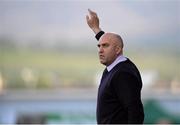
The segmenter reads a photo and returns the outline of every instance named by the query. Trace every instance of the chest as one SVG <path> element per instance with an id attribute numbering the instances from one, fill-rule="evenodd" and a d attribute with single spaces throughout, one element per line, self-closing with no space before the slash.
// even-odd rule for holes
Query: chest
<path id="1" fill-rule="evenodd" d="M 112 84 L 113 80 L 113 74 L 108 74 L 106 77 L 101 79 L 101 82 L 99 86 L 98 93 L 98 98 L 99 100 L 107 102 L 108 100 L 108 102 L 111 101 L 116 101 L 117 99 L 117 93 L 114 89 L 113 82 Z"/>

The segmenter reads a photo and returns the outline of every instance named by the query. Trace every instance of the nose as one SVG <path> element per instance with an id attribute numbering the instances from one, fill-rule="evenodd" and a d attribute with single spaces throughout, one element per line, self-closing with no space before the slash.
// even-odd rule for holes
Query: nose
<path id="1" fill-rule="evenodd" d="M 103 53 L 103 51 L 104 51 L 102 46 L 100 46 L 98 50 L 100 52 L 98 53 Z"/>

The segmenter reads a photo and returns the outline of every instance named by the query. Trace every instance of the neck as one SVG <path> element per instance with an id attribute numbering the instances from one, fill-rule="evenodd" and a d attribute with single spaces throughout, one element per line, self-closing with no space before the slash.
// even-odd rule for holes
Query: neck
<path id="1" fill-rule="evenodd" d="M 127 60 L 127 58 L 122 55 L 119 55 L 110 65 L 106 66 L 108 71 L 110 71 L 113 67 L 119 63 Z"/>

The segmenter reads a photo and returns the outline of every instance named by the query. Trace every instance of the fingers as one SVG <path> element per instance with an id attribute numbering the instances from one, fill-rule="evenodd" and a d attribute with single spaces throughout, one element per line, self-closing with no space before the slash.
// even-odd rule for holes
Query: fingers
<path id="1" fill-rule="evenodd" d="M 93 11 L 89 9 L 88 9 L 90 16 L 98 17 L 97 16 L 97 14 Z"/>

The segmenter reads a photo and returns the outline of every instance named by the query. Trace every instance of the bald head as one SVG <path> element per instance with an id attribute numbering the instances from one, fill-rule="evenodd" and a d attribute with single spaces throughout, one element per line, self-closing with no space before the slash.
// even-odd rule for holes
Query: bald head
<path id="1" fill-rule="evenodd" d="M 102 36 L 101 37 L 99 41 L 98 48 L 99 46 L 99 54 L 100 62 L 105 65 L 107 66 L 111 64 L 118 56 L 123 54 L 123 43 L 122 38 L 118 35 L 114 33 L 106 33 Z"/>
<path id="2" fill-rule="evenodd" d="M 124 46 L 122 38 L 121 39 L 120 35 L 113 33 L 105 33 L 100 39 L 100 41 L 104 39 L 108 40 L 109 41 L 115 45 L 120 47 L 122 49 Z"/>

